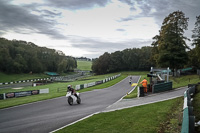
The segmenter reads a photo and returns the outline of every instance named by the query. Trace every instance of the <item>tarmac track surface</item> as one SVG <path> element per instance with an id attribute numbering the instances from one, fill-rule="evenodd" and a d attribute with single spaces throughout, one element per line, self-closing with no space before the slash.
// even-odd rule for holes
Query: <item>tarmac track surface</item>
<path id="1" fill-rule="evenodd" d="M 127 93 L 132 89 L 129 83 L 129 77 L 125 78 L 125 79 L 111 87 L 103 89 L 94 90 L 89 92 L 81 93 L 81 97 L 82 103 L 79 105 L 75 104 L 72 106 L 68 105 L 66 97 L 62 97 L 29 104 L 6 109 L 0 109 L 0 132 L 3 133 L 28 133 L 44 133 L 49 132 L 71 123 L 85 117 L 89 115 L 97 112 L 102 111 L 123 97 Z M 131 80 L 135 83 L 139 81 L 140 76 L 133 76 Z"/>

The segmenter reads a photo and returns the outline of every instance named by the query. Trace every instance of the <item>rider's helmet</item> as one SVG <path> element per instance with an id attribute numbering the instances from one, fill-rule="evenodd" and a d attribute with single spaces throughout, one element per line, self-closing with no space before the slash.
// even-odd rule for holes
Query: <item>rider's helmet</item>
<path id="1" fill-rule="evenodd" d="M 68 85 L 67 89 L 68 87 L 68 90 L 71 86 L 72 85 Z"/>

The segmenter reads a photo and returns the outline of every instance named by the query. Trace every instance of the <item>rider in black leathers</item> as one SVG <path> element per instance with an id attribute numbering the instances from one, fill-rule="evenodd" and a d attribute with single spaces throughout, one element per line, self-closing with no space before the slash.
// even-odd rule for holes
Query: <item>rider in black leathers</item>
<path id="1" fill-rule="evenodd" d="M 68 92 L 72 92 L 70 93 L 78 98 L 77 94 L 76 93 L 75 89 L 72 88 L 72 85 L 68 85 Z"/>

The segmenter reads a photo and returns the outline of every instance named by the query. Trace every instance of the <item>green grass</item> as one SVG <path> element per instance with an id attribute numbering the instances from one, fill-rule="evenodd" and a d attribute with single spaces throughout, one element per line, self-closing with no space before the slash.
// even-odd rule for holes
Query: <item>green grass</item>
<path id="1" fill-rule="evenodd" d="M 173 88 L 177 88 L 187 86 L 189 84 L 195 84 L 199 82 L 200 82 L 200 76 L 196 75 L 184 75 L 186 76 L 176 77 L 170 77 L 170 79 L 173 83 Z"/>
<path id="2" fill-rule="evenodd" d="M 181 132 L 182 122 L 183 116 L 182 112 L 183 110 L 184 98 L 182 97 L 180 97 L 176 103 L 176 104 L 171 105 L 171 109 L 166 118 L 168 118 L 160 124 L 160 128 L 158 132 L 159 133 L 179 133 Z"/>
<path id="3" fill-rule="evenodd" d="M 148 71 L 125 71 L 121 72 L 121 74 L 125 75 L 129 76 L 127 75 L 137 76 L 144 75 L 148 75 L 146 74 L 150 72 Z"/>
<path id="4" fill-rule="evenodd" d="M 79 85 L 81 84 L 93 82 L 105 79 L 105 78 L 113 76 L 117 74 L 118 73 L 114 73 L 110 74 L 102 75 L 87 77 L 87 80 L 75 81 L 76 82 L 59 83 L 55 83 L 41 86 L 31 87 L 24 87 L 24 88 L 19 90 L 11 89 L 0 89 L 0 94 L 4 93 L 13 92 L 23 91 L 32 90 L 36 90 L 40 89 L 49 88 L 49 94 L 42 94 L 31 96 L 16 98 L 12 98 L 4 100 L 0 100 L 0 108 L 5 108 L 23 104 L 32 102 L 39 101 L 47 99 L 55 98 L 56 97 L 65 96 L 67 89 L 67 87 L 69 84 L 75 87 L 75 85 Z M 80 90 L 80 92 L 93 90 L 94 89 L 100 89 L 111 86 L 115 84 L 125 78 L 127 76 L 121 76 L 119 77 L 103 84 L 88 88 Z"/>
<path id="5" fill-rule="evenodd" d="M 47 78 L 50 76 L 43 74 L 33 74 L 35 73 L 31 74 L 7 74 L 0 72 L 0 83 L 9 82 L 19 81 L 24 80 L 32 79 L 43 78 Z"/>
<path id="6" fill-rule="evenodd" d="M 77 69 L 82 70 L 91 71 L 92 62 L 90 61 L 77 61 Z"/>
<path id="7" fill-rule="evenodd" d="M 184 99 L 181 97 L 182 98 L 177 98 L 175 99 L 157 103 L 146 105 L 121 110 L 112 112 L 104 113 L 97 114 L 91 117 L 74 124 L 63 129 L 58 131 L 58 133 L 63 133 L 67 132 L 74 133 L 123 133 L 121 132 L 128 133 L 154 133 L 160 130 L 160 128 L 162 123 L 168 120 L 168 116 L 172 113 L 171 111 L 173 107 L 179 103 L 181 102 L 179 101 Z"/>

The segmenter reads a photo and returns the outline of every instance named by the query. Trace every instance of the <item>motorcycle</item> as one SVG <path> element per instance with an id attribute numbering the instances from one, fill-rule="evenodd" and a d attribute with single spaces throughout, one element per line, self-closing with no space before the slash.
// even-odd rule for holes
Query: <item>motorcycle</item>
<path id="1" fill-rule="evenodd" d="M 67 92 L 66 96 L 68 100 L 69 105 L 73 105 L 76 101 L 78 105 L 79 104 L 81 103 L 80 95 L 77 91 L 76 94 L 78 96 L 73 95 L 71 92 Z"/>

